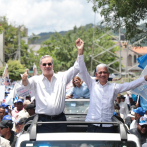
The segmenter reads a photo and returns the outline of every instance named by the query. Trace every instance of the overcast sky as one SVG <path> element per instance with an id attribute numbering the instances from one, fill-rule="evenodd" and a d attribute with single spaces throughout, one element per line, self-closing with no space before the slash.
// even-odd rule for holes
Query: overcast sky
<path id="1" fill-rule="evenodd" d="M 94 23 L 94 18 L 95 14 L 92 10 L 92 2 L 88 3 L 87 0 L 0 0 L 0 16 L 5 16 L 7 17 L 9 22 L 16 25 L 16 26 L 24 24 L 28 29 L 28 35 L 30 35 L 33 33 L 38 34 L 42 32 L 51 32 L 58 31 L 56 32 L 69 30 L 71 29 L 76 25 L 77 27 L 91 23 Z M 101 20 L 100 14 L 99 16 L 97 13 L 96 18 L 96 22 Z"/>

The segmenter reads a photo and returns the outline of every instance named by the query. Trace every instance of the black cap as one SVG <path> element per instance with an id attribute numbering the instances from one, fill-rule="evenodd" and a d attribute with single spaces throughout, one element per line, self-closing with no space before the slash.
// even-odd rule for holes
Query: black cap
<path id="1" fill-rule="evenodd" d="M 26 117 L 22 118 L 21 118 L 18 123 L 20 125 L 25 124 L 25 123 L 27 119 Z"/>
<path id="2" fill-rule="evenodd" d="M 31 98 L 31 96 L 29 95 L 27 95 L 26 98 Z"/>
<path id="3" fill-rule="evenodd" d="M 125 98 L 122 94 L 120 97 L 121 99 L 125 99 L 126 97 Z"/>
<path id="4" fill-rule="evenodd" d="M 26 109 L 28 112 L 28 109 L 35 109 L 35 107 L 36 107 L 34 103 L 30 103 L 32 104 L 27 105 Z"/>
<path id="5" fill-rule="evenodd" d="M 10 120 L 2 120 L 0 123 L 0 127 L 8 128 L 12 129 L 13 125 L 12 121 Z"/>

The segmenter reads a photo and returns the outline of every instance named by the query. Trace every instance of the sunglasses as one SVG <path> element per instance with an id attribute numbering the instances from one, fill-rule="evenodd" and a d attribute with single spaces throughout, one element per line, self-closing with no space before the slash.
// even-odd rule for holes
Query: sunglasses
<path id="1" fill-rule="evenodd" d="M 47 65 L 50 66 L 54 63 L 44 63 L 41 65 L 45 66 Z"/>
<path id="2" fill-rule="evenodd" d="M 147 128 L 147 125 L 141 125 L 141 128 Z"/>
<path id="3" fill-rule="evenodd" d="M 78 80 L 77 78 L 74 82 L 78 81 Z"/>
<path id="4" fill-rule="evenodd" d="M 8 128 L 6 127 L 0 127 L 1 130 L 5 128 Z"/>

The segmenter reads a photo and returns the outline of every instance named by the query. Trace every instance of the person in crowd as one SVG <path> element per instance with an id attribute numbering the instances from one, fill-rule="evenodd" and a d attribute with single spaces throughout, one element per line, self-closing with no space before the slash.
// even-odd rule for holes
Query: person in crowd
<path id="1" fill-rule="evenodd" d="M 40 62 L 40 68 L 42 71 L 42 75 L 36 76 L 34 76 L 28 79 L 28 69 L 22 76 L 22 83 L 25 87 L 27 89 L 33 90 L 36 102 L 36 106 L 35 113 L 37 113 L 39 117 L 38 121 L 44 121 L 42 122 L 49 121 L 66 121 L 66 118 L 64 113 L 63 112 L 65 106 L 65 102 L 66 86 L 71 80 L 73 78 L 77 75 L 79 71 L 78 60 L 75 62 L 74 66 L 67 70 L 68 71 L 62 72 L 54 73 L 53 66 L 53 60 L 51 56 L 47 55 L 41 57 Z M 45 123 L 41 125 L 37 128 L 38 133 L 43 132 L 65 132 L 68 125 L 64 124 L 45 124 Z"/>
<path id="2" fill-rule="evenodd" d="M 19 112 L 17 116 L 18 121 L 20 118 L 27 117 L 28 118 L 30 116 L 26 109 L 27 107 L 31 102 L 29 100 L 25 100 L 23 103 L 23 109 L 20 111 Z"/>
<path id="3" fill-rule="evenodd" d="M 3 147 L 12 147 L 10 145 L 10 141 L 0 136 L 0 146 Z"/>
<path id="4" fill-rule="evenodd" d="M 31 103 L 31 97 L 32 96 L 28 95 L 26 96 L 26 100 L 29 100 Z"/>
<path id="5" fill-rule="evenodd" d="M 125 96 L 125 102 L 127 103 L 128 107 L 129 111 L 130 109 L 130 107 L 131 103 L 130 105 L 131 92 L 129 91 L 128 90 L 124 96 Z"/>
<path id="6" fill-rule="evenodd" d="M 11 147 L 15 147 L 16 141 L 17 141 L 17 137 L 14 131 L 12 131 L 13 124 L 11 120 L 2 120 L 0 123 L 0 133 L 2 137 L 10 141 L 10 143 Z"/>
<path id="7" fill-rule="evenodd" d="M 12 147 L 10 145 L 10 141 L 0 136 L 0 146 L 3 147 Z"/>
<path id="8" fill-rule="evenodd" d="M 16 120 L 15 125 L 14 132 L 15 130 L 16 134 L 19 134 L 20 133 L 19 122 L 18 124 L 19 120 Z M 19 135 L 15 135 L 18 137 L 19 137 Z"/>
<path id="9" fill-rule="evenodd" d="M 79 97 L 85 98 L 89 98 L 90 96 L 89 90 L 87 86 L 80 78 L 76 76 L 77 77 L 74 77 L 72 81 L 74 88 L 72 88 L 72 89 L 69 94 L 69 95 L 66 96 L 66 98 L 81 98 Z"/>
<path id="10" fill-rule="evenodd" d="M 0 106 L 0 122 L 2 120 L 5 115 L 5 108 L 2 106 Z"/>
<path id="11" fill-rule="evenodd" d="M 131 111 L 125 119 L 125 123 L 128 127 L 129 129 L 130 127 L 130 125 L 135 118 L 135 113 L 133 112 L 133 108 Z"/>
<path id="12" fill-rule="evenodd" d="M 4 103 L 2 103 L 1 106 L 2 106 L 6 109 L 8 109 L 9 105 L 8 105 Z"/>
<path id="13" fill-rule="evenodd" d="M 36 107 L 35 103 L 30 103 L 26 108 L 26 109 L 30 116 L 34 115 L 35 113 L 35 107 Z"/>
<path id="14" fill-rule="evenodd" d="M 24 103 L 24 97 L 20 96 L 18 96 L 18 99 L 21 99 Z"/>
<path id="15" fill-rule="evenodd" d="M 120 97 L 121 99 L 121 94 L 117 94 L 117 97 L 115 101 L 114 100 L 114 104 L 118 104 L 118 106 L 121 101 Z"/>
<path id="16" fill-rule="evenodd" d="M 17 106 L 17 99 L 15 99 L 14 102 L 14 108 L 18 107 Z"/>
<path id="17" fill-rule="evenodd" d="M 131 94 L 129 99 L 130 101 L 130 108 L 131 110 L 131 106 L 137 105 L 136 104 L 136 103 L 133 99 Z"/>
<path id="18" fill-rule="evenodd" d="M 22 131 L 24 126 L 27 119 L 28 118 L 24 117 L 22 118 L 16 123 L 17 129 L 17 137 L 19 137 Z"/>
<path id="19" fill-rule="evenodd" d="M 12 117 L 9 115 L 5 115 L 2 120 L 11 120 L 12 122 Z"/>
<path id="20" fill-rule="evenodd" d="M 130 129 L 132 129 L 137 128 L 137 121 L 138 121 L 140 117 L 144 116 L 145 112 L 142 108 L 143 107 L 138 107 L 137 109 L 133 109 L 133 111 L 135 114 L 135 118 L 130 125 Z"/>
<path id="21" fill-rule="evenodd" d="M 120 84 L 114 83 L 109 83 L 108 80 L 110 72 L 106 64 L 101 64 L 96 67 L 97 71 L 96 76 L 97 77 L 99 81 L 97 82 L 95 82 L 94 78 L 93 80 L 87 71 L 86 64 L 85 66 L 83 52 L 84 47 L 84 43 L 81 39 L 77 39 L 77 46 L 78 50 L 80 50 L 78 58 L 80 73 L 84 82 L 85 82 L 88 87 L 90 91 L 90 103 L 88 113 L 85 121 L 90 122 L 96 121 L 99 122 L 111 122 L 114 111 L 114 101 L 116 98 L 118 93 L 122 93 L 123 92 L 128 91 L 131 89 L 133 89 L 139 86 L 143 83 L 147 81 L 147 75 L 143 77 L 133 81 L 129 83 Z M 104 124 L 102 125 L 98 124 L 92 125 L 93 124 L 89 125 L 87 131 L 90 132 L 116 132 L 116 128 L 110 124 Z"/>
<path id="22" fill-rule="evenodd" d="M 131 129 L 129 131 L 130 133 L 136 135 L 140 140 L 141 144 L 142 144 L 146 143 L 147 135 L 147 115 L 145 115 L 141 117 L 140 118 L 137 122 L 137 128 Z"/>
<path id="23" fill-rule="evenodd" d="M 23 102 L 20 98 L 19 100 L 18 98 L 16 107 L 12 112 L 12 118 L 13 116 L 16 120 L 18 115 L 18 114 L 23 108 Z"/>
<path id="24" fill-rule="evenodd" d="M 115 114 L 116 112 L 117 116 L 121 117 L 120 116 L 120 108 L 119 104 L 115 103 L 114 106 Z"/>
<path id="25" fill-rule="evenodd" d="M 125 120 L 129 113 L 128 106 L 125 101 L 125 98 L 122 94 L 120 98 L 121 100 L 120 104 L 119 102 L 120 110 L 120 116 L 125 122 Z"/>
<path id="26" fill-rule="evenodd" d="M 5 109 L 5 115 L 8 115 L 8 109 Z"/>

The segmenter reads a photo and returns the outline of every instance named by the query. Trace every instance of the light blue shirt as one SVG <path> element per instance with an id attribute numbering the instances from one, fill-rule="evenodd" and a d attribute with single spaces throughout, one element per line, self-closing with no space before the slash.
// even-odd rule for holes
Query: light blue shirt
<path id="1" fill-rule="evenodd" d="M 72 97 L 74 98 L 78 98 L 82 97 L 85 98 L 89 98 L 90 96 L 89 90 L 86 84 L 84 83 L 83 82 L 80 88 L 76 87 L 73 87 L 69 94 L 74 96 Z"/>

